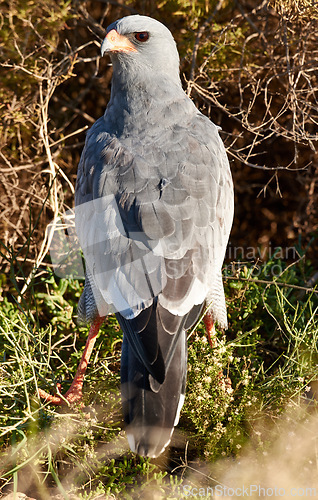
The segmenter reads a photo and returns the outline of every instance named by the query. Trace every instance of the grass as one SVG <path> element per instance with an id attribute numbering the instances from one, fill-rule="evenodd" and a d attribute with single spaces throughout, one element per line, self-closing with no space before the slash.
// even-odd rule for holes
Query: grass
<path id="1" fill-rule="evenodd" d="M 191 333 L 189 339 L 189 368 L 186 401 L 170 453 L 158 460 L 149 460 L 134 456 L 129 450 L 123 431 L 119 395 L 119 377 L 121 333 L 114 317 L 109 317 L 100 334 L 87 375 L 84 390 L 86 407 L 57 409 L 40 401 L 37 395 L 37 386 L 53 392 L 58 381 L 66 391 L 75 372 L 88 331 L 74 324 L 75 306 L 82 289 L 82 282 L 57 278 L 47 269 L 40 279 L 35 277 L 21 303 L 17 302 L 18 292 L 4 282 L 0 305 L 1 352 L 0 393 L 1 404 L 0 427 L 1 466 L 3 491 L 24 492 L 37 499 L 55 498 L 86 499 L 114 497 L 136 498 L 149 495 L 159 498 L 181 498 L 187 495 L 187 487 L 196 488 L 198 484 L 216 487 L 232 469 L 235 478 L 239 463 L 252 459 L 252 464 L 265 457 L 278 436 L 285 440 L 287 415 L 292 413 L 295 426 L 309 430 L 316 437 L 312 421 L 315 417 L 315 402 L 311 400 L 318 375 L 317 363 L 318 301 L 314 291 L 307 293 L 295 287 L 304 284 L 312 272 L 311 264 L 303 259 L 289 266 L 275 256 L 257 269 L 255 265 L 238 263 L 224 273 L 226 293 L 228 300 L 229 330 L 225 332 L 218 331 L 211 349 L 201 324 Z M 315 469 L 318 461 L 314 457 L 310 467 L 302 461 L 298 472 Z M 255 472 L 255 465 L 248 467 Z"/>

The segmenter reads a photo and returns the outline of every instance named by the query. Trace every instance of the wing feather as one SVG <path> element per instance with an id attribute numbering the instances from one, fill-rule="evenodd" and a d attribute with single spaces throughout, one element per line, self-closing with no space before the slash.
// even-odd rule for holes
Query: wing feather
<path id="1" fill-rule="evenodd" d="M 198 280 L 202 285 L 203 295 L 207 295 L 221 269 L 233 214 L 232 183 L 227 157 L 216 127 L 201 114 L 195 113 L 190 126 L 176 125 L 160 134 L 152 130 L 152 143 L 141 141 L 140 136 L 119 139 L 105 130 L 105 119 L 98 120 L 89 132 L 81 160 L 76 191 L 76 207 L 93 201 L 93 209 L 79 209 L 76 225 L 84 255 L 92 276 L 101 288 L 101 295 L 119 306 L 121 296 L 129 317 L 140 313 L 145 302 L 152 299 L 150 282 L 154 281 L 156 292 L 162 285 L 165 308 L 175 311 L 182 298 L 181 283 L 186 289 L 188 311 L 197 303 Z M 143 259 L 147 253 L 153 254 L 152 269 L 136 265 L 133 261 Z M 119 289 L 113 302 L 109 286 L 111 278 Z M 135 241 L 143 242 L 143 249 L 131 245 Z M 156 267 L 160 268 L 160 278 L 153 273 Z M 132 250 L 127 258 L 118 258 L 127 254 L 128 249 Z M 193 274 L 182 274 L 183 269 L 188 273 L 190 266 Z M 180 314 L 185 311 L 184 304 L 180 308 Z M 121 272 L 116 271 L 116 266 L 122 266 Z M 142 278 L 144 271 L 148 278 Z M 129 300 L 133 306 L 129 309 Z"/>

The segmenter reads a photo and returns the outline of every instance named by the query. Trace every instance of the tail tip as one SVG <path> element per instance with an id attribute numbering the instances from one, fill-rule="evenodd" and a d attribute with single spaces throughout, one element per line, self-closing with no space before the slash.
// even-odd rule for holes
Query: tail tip
<path id="1" fill-rule="evenodd" d="M 163 453 L 169 444 L 174 430 L 174 428 L 170 429 L 159 429 L 151 427 L 150 429 L 148 428 L 145 433 L 139 428 L 137 432 L 135 432 L 131 429 L 126 429 L 126 434 L 129 446 L 132 452 L 145 457 L 152 458 L 156 458 Z"/>

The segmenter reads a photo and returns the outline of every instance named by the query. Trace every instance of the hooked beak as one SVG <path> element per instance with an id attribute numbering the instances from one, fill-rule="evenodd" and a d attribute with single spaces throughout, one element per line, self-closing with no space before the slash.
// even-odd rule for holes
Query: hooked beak
<path id="1" fill-rule="evenodd" d="M 113 28 L 106 36 L 101 46 L 101 56 L 108 52 L 122 52 L 126 53 L 131 52 L 137 52 L 137 50 L 130 40 L 125 36 L 121 35 Z"/>

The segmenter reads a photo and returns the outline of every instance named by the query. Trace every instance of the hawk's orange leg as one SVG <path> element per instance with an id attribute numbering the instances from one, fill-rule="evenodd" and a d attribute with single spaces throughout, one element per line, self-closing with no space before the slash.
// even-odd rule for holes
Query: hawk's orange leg
<path id="1" fill-rule="evenodd" d="M 212 348 L 216 347 L 216 340 L 215 335 L 216 335 L 213 318 L 210 312 L 208 311 L 205 315 L 203 319 L 209 343 Z"/>
<path id="2" fill-rule="evenodd" d="M 212 348 L 216 347 L 217 344 L 216 339 L 216 334 L 215 330 L 214 323 L 212 316 L 208 311 L 206 315 L 205 315 L 203 319 L 207 334 L 209 343 Z M 222 386 L 223 390 L 229 392 L 229 393 L 234 391 L 232 391 L 231 379 L 227 376 L 224 375 L 222 370 L 221 369 L 218 375 L 220 385 Z"/>
<path id="3" fill-rule="evenodd" d="M 41 389 L 38 389 L 39 396 L 46 401 L 56 405 L 61 405 L 69 403 L 73 403 L 80 402 L 82 398 L 82 390 L 84 378 L 90 357 L 101 325 L 106 317 L 98 317 L 91 326 L 83 354 L 74 379 L 69 389 L 63 397 L 59 395 L 52 395 Z"/>

